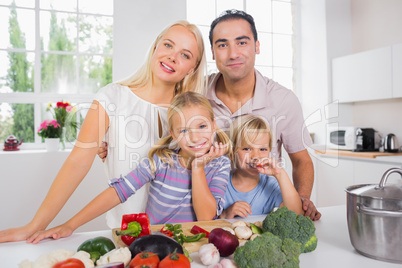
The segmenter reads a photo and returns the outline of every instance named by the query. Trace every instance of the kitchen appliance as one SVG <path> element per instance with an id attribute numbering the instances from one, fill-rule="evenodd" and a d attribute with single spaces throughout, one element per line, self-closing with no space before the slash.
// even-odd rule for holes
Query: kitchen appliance
<path id="1" fill-rule="evenodd" d="M 355 149 L 356 141 L 356 132 L 357 128 L 355 127 L 349 127 L 347 126 L 343 127 L 333 126 L 329 126 L 327 132 L 327 147 L 331 149 L 349 150 L 353 150 Z"/>
<path id="2" fill-rule="evenodd" d="M 398 140 L 394 134 L 390 133 L 384 137 L 384 143 L 383 141 L 384 151 L 387 152 L 398 152 L 399 148 Z"/>
<path id="3" fill-rule="evenodd" d="M 11 135 L 9 136 L 8 136 L 4 143 L 4 146 L 3 151 L 17 151 L 20 149 L 18 148 L 22 143 L 23 139 L 20 140 L 22 141 L 18 141 L 18 140 L 15 136 Z"/>
<path id="4" fill-rule="evenodd" d="M 379 184 L 363 184 L 351 186 L 346 189 L 347 197 L 347 220 L 350 239 L 353 246 L 359 253 L 368 257 L 389 262 L 402 263 L 402 231 L 402 184 L 393 184 L 385 185 L 390 174 L 395 173 L 399 173 L 402 177 L 402 169 L 398 168 L 391 168 L 384 173 Z"/>
<path id="5" fill-rule="evenodd" d="M 356 131 L 356 138 L 355 147 L 353 151 L 360 152 L 366 152 L 379 151 L 380 143 L 381 142 L 381 138 L 377 131 L 376 131 L 372 128 L 357 128 Z"/>

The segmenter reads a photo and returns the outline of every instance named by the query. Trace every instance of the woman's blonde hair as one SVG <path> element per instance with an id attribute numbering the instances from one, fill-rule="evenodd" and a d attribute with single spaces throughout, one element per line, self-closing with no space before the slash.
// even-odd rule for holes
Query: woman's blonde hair
<path id="1" fill-rule="evenodd" d="M 237 118 L 231 125 L 229 131 L 229 135 L 231 140 L 233 144 L 233 151 L 236 152 L 240 148 L 241 148 L 244 142 L 251 144 L 256 140 L 263 135 L 269 135 L 269 149 L 272 150 L 273 136 L 268 122 L 262 117 L 249 114 L 250 115 L 245 115 Z M 232 158 L 232 164 L 235 168 L 235 160 L 236 159 Z"/>
<path id="2" fill-rule="evenodd" d="M 141 66 L 139 70 L 130 77 L 118 83 L 118 84 L 135 88 L 139 88 L 145 86 L 150 80 L 152 84 L 153 75 L 151 67 L 152 58 L 156 49 L 156 48 L 160 41 L 170 28 L 174 26 L 183 26 L 193 34 L 197 42 L 198 54 L 196 61 L 196 66 L 192 72 L 184 77 L 181 81 L 176 84 L 175 90 L 175 94 L 179 94 L 188 91 L 195 91 L 204 94 L 208 84 L 207 82 L 206 69 L 206 59 L 203 39 L 200 31 L 197 26 L 186 21 L 182 20 L 183 21 L 178 21 L 167 27 L 160 33 L 152 44 L 147 54 L 145 63 Z"/>
<path id="3" fill-rule="evenodd" d="M 205 96 L 199 93 L 189 91 L 176 96 L 173 100 L 167 112 L 167 117 L 169 128 L 172 132 L 173 128 L 172 127 L 173 116 L 180 112 L 183 108 L 187 107 L 194 106 L 200 107 L 208 111 L 210 121 L 214 122 L 215 118 L 214 115 L 213 110 L 209 101 Z M 163 163 L 167 163 L 172 166 L 173 164 L 173 155 L 177 155 L 174 150 L 177 149 L 177 144 L 171 135 L 162 139 L 153 146 L 149 152 L 148 156 L 150 161 L 152 174 L 156 171 L 156 166 L 152 156 L 157 155 L 161 159 Z M 230 140 L 226 133 L 217 127 L 216 130 L 216 141 L 219 143 L 226 144 L 227 146 L 225 154 L 232 158 L 232 145 Z"/>

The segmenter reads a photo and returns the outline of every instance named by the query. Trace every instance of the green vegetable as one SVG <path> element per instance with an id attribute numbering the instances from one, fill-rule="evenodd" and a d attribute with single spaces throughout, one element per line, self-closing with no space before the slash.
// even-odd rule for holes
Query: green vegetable
<path id="1" fill-rule="evenodd" d="M 113 241 L 108 238 L 100 236 L 92 239 L 89 239 L 85 241 L 78 247 L 77 252 L 82 250 L 83 251 L 88 252 L 90 255 L 91 260 L 95 263 L 101 256 L 112 250 L 116 248 L 113 242 Z"/>
<path id="2" fill-rule="evenodd" d="M 183 242 L 195 242 L 206 236 L 206 234 L 205 233 L 201 233 L 191 236 L 187 236 L 182 233 L 180 235 Z"/>
<path id="3" fill-rule="evenodd" d="M 186 247 L 183 247 L 183 251 L 185 256 L 187 257 L 191 264 L 191 262 L 193 262 L 192 258 L 190 257 L 190 253 L 184 248 Z"/>
<path id="4" fill-rule="evenodd" d="M 306 252 L 310 252 L 315 250 L 317 246 L 317 238 L 315 234 L 314 234 L 306 244 L 305 243 L 304 249 L 304 253 Z"/>
<path id="5" fill-rule="evenodd" d="M 234 253 L 234 259 L 237 265 L 241 268 L 270 267 L 284 267 L 288 268 L 299 267 L 299 255 L 301 254 L 300 245 L 292 240 L 287 238 L 283 240 L 269 232 L 266 232 L 252 240 L 247 241 L 244 246 L 237 248 Z"/>
<path id="6" fill-rule="evenodd" d="M 263 232 L 261 228 L 252 223 L 250 223 L 250 226 L 253 234 L 262 234 Z"/>
<path id="7" fill-rule="evenodd" d="M 289 238 L 296 242 L 301 244 L 301 252 L 304 253 L 314 251 L 317 245 L 317 239 L 315 235 L 315 227 L 313 221 L 308 217 L 301 215 L 296 215 L 296 213 L 287 209 L 285 206 L 267 215 L 263 222 L 263 232 L 270 232 L 275 235 L 279 236 L 282 239 Z"/>
<path id="8" fill-rule="evenodd" d="M 141 224 L 136 221 L 135 221 L 127 224 L 127 228 L 126 230 L 116 231 L 116 234 L 119 235 L 129 235 L 133 237 L 138 237 L 138 236 L 142 231 L 142 229 Z"/>
<path id="9" fill-rule="evenodd" d="M 204 233 L 200 233 L 195 235 L 189 236 L 187 236 L 183 234 L 182 225 L 180 224 L 172 225 L 174 224 L 164 224 L 166 225 L 162 228 L 163 232 L 170 231 L 172 234 L 172 238 L 177 241 L 180 245 L 183 245 L 184 242 L 195 242 L 206 236 L 206 234 Z"/>

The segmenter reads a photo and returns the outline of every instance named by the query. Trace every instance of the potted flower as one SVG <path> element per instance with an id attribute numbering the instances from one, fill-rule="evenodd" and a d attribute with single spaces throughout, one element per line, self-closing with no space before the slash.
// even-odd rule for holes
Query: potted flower
<path id="1" fill-rule="evenodd" d="M 61 131 L 61 127 L 59 123 L 55 120 L 44 120 L 41 124 L 38 130 L 38 135 L 42 137 L 45 141 L 46 149 L 49 151 L 57 151 L 59 146 Z"/>
<path id="2" fill-rule="evenodd" d="M 47 107 L 47 111 L 51 111 L 53 115 L 54 118 L 56 119 L 60 126 L 60 140 L 64 150 L 65 148 L 66 135 L 67 127 L 71 128 L 68 130 L 71 131 L 72 135 L 75 136 L 76 130 L 78 125 L 76 120 L 75 115 L 76 108 L 72 106 L 69 102 L 65 102 L 61 101 L 56 103 L 56 107 L 53 107 L 51 103 L 49 103 Z"/>

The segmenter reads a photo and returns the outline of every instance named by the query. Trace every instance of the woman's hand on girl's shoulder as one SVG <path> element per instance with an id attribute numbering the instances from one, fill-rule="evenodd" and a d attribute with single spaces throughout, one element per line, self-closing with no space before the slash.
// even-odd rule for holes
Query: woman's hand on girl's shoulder
<path id="1" fill-rule="evenodd" d="M 213 146 L 211 146 L 210 150 L 205 154 L 201 156 L 195 158 L 192 163 L 192 167 L 197 167 L 204 166 L 214 159 L 218 158 L 224 155 L 226 151 L 227 147 L 227 144 L 226 144 L 215 142 Z"/>

